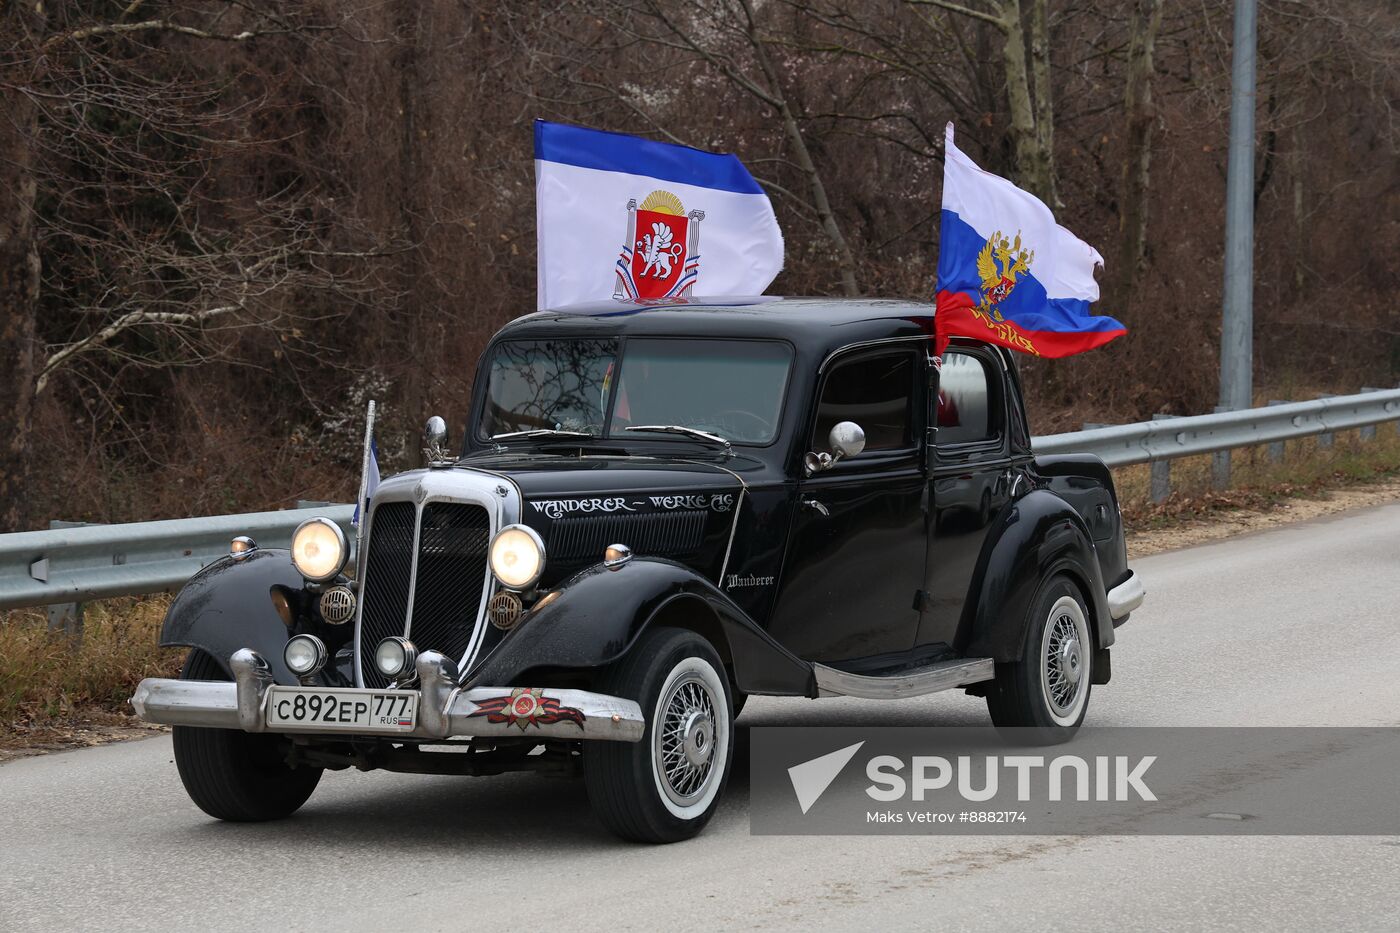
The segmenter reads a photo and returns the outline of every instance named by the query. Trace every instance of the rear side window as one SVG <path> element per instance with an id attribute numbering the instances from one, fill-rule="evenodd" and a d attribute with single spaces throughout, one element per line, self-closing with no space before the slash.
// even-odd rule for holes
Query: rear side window
<path id="1" fill-rule="evenodd" d="M 908 449 L 913 447 L 912 426 L 912 404 L 915 388 L 914 355 L 906 352 L 866 357 L 843 364 L 834 369 L 825 382 L 819 407 L 814 444 L 823 450 L 831 428 L 839 421 L 852 421 L 863 429 L 866 439 L 865 449 L 871 451 Z"/>
<path id="2" fill-rule="evenodd" d="M 991 374 L 986 363 L 978 357 L 953 350 L 944 353 L 939 378 L 939 391 L 936 410 L 937 442 L 940 446 L 984 441 L 996 438 L 999 426 L 994 406 L 997 397 L 992 390 Z"/>

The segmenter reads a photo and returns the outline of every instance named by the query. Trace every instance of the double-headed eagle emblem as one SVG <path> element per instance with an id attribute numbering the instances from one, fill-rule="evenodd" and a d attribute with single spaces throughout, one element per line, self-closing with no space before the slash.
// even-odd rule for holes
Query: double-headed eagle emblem
<path id="1" fill-rule="evenodd" d="M 979 276 L 981 280 L 980 299 L 977 309 L 999 323 L 1005 320 L 996 307 L 1010 295 L 1019 276 L 1028 271 L 1035 252 L 1022 247 L 1020 232 L 1016 233 L 1014 240 L 997 230 L 990 237 L 978 255 L 976 263 Z"/>

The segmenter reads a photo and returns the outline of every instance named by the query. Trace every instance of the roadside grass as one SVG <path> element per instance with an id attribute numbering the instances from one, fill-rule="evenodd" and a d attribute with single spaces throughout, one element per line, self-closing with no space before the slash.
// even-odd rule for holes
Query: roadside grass
<path id="1" fill-rule="evenodd" d="M 1171 495 L 1162 503 L 1151 502 L 1151 464 L 1140 464 L 1113 471 L 1127 529 L 1134 532 L 1163 528 L 1229 511 L 1243 509 L 1265 511 L 1293 498 L 1325 498 L 1328 489 L 1382 481 L 1400 475 L 1400 431 L 1394 423 L 1378 425 L 1376 438 L 1362 441 L 1357 430 L 1336 433 L 1332 447 L 1322 447 L 1315 436 L 1286 441 L 1283 458 L 1275 463 L 1265 446 L 1232 450 L 1230 489 L 1214 490 L 1211 484 L 1212 456 L 1184 457 L 1170 462 Z"/>
<path id="2" fill-rule="evenodd" d="M 49 631 L 44 610 L 18 610 L 0 614 L 0 722 L 4 728 L 0 748 L 62 740 L 66 734 L 84 727 L 122 725 L 132 721 L 129 699 L 137 682 L 145 676 L 177 676 L 185 652 L 181 649 L 160 648 L 157 643 L 161 623 L 170 600 L 168 594 L 142 598 L 115 599 L 85 604 L 83 636 L 76 647 L 62 631 Z"/>

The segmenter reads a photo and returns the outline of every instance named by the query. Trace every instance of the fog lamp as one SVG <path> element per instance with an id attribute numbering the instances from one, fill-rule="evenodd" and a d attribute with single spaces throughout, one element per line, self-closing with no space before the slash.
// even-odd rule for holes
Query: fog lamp
<path id="1" fill-rule="evenodd" d="M 375 663 L 380 673 L 389 678 L 400 678 L 413 671 L 417 655 L 416 649 L 412 642 L 403 637 L 391 636 L 380 642 L 375 651 Z"/>
<path id="2" fill-rule="evenodd" d="M 329 656 L 324 643 L 314 635 L 302 634 L 290 639 L 284 649 L 284 661 L 289 670 L 300 677 L 311 675 L 319 671 L 325 664 Z"/>

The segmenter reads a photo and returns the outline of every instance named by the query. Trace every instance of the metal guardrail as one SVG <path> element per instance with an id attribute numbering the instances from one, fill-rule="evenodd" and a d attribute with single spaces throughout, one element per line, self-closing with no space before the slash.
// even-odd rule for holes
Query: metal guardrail
<path id="1" fill-rule="evenodd" d="M 1204 415 L 1179 417 L 1034 438 L 1033 444 L 1036 454 L 1094 453 L 1112 467 L 1205 454 L 1374 425 L 1400 419 L 1400 388 L 1345 396 L 1335 396 L 1309 401 L 1274 404 L 1267 407 Z"/>
<path id="2" fill-rule="evenodd" d="M 296 526 L 308 516 L 300 509 L 109 525 L 86 525 L 0 535 L 0 609 L 79 603 L 107 597 L 145 594 L 177 589 L 203 566 L 228 553 L 231 537 L 247 534 L 264 547 L 288 547 Z M 337 504 L 317 511 L 348 530 L 353 507 Z"/>
<path id="3" fill-rule="evenodd" d="M 291 510 L 112 525 L 91 525 L 0 535 L 0 609 L 65 605 L 74 611 L 85 600 L 174 590 L 205 565 L 227 553 L 229 540 L 244 533 L 266 547 L 285 547 L 306 512 Z M 1037 454 L 1092 453 L 1113 467 L 1150 462 L 1165 469 L 1171 459 L 1266 444 L 1276 445 L 1289 439 L 1400 421 L 1400 388 L 1229 412 L 1158 420 L 1034 438 L 1033 446 Z M 318 510 L 348 530 L 353 507 L 335 504 Z"/>

